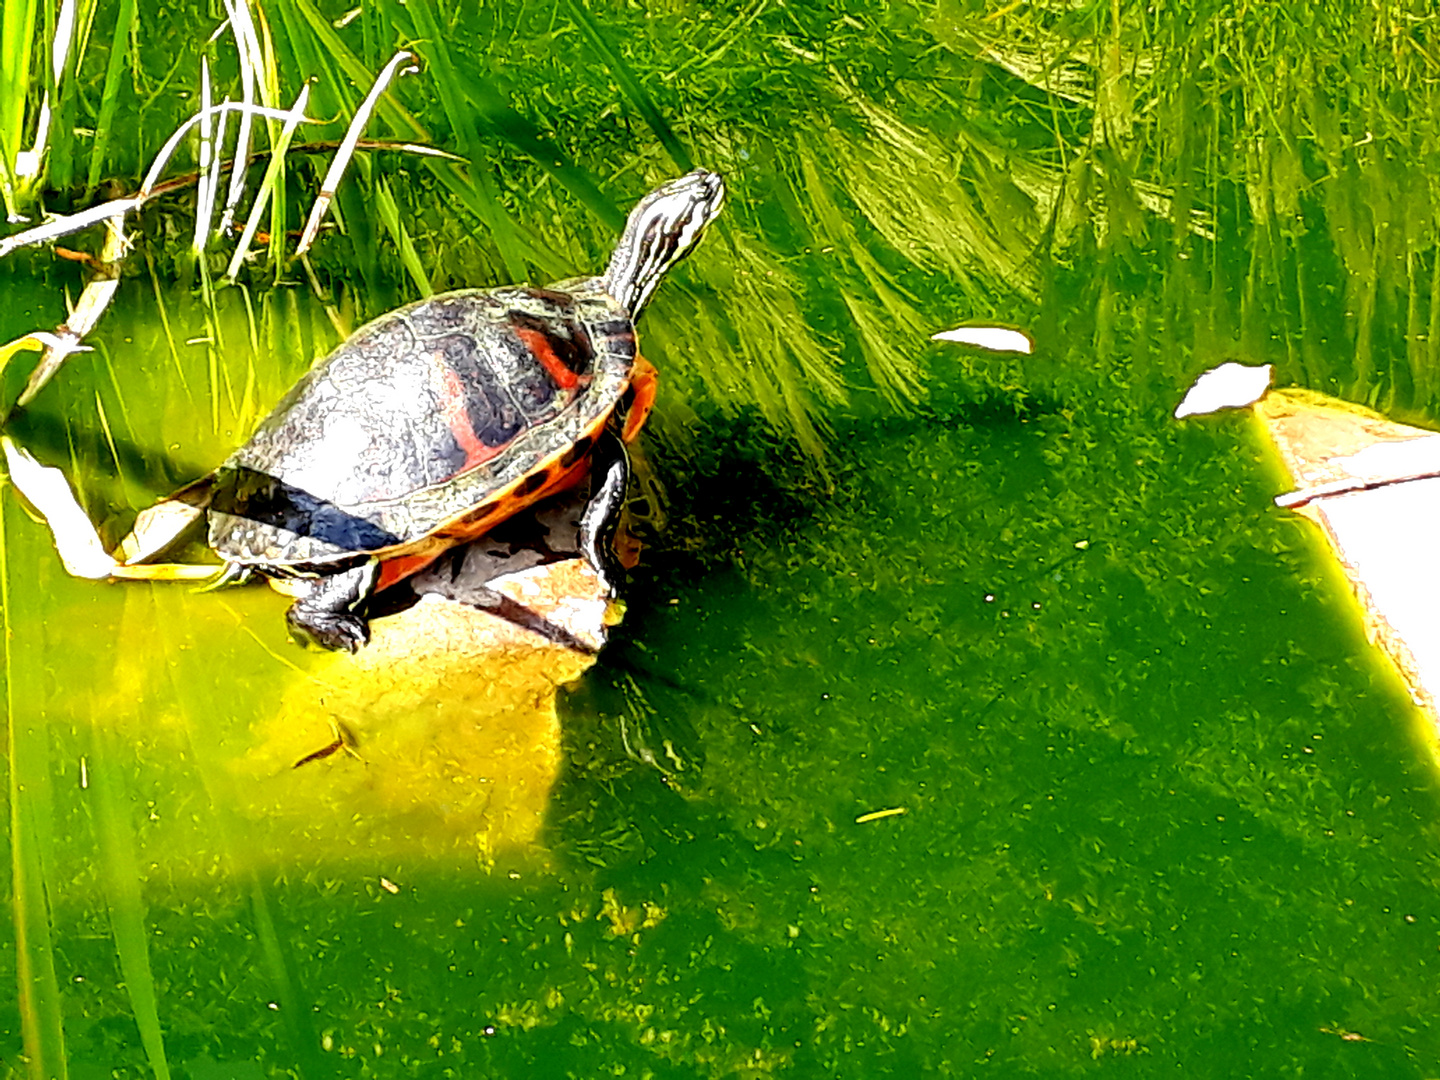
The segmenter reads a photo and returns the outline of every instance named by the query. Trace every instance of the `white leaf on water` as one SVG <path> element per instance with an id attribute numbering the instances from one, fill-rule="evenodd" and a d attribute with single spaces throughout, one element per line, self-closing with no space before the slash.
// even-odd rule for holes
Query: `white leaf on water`
<path id="1" fill-rule="evenodd" d="M 1247 366 L 1236 362 L 1227 362 L 1202 374 L 1192 385 L 1173 415 L 1177 418 L 1211 413 L 1227 408 L 1241 408 L 1257 402 L 1271 385 L 1272 365 Z"/>
<path id="2" fill-rule="evenodd" d="M 43 466 L 8 437 L 2 437 L 0 443 L 3 447 L 12 483 L 44 517 L 51 530 L 54 541 L 67 572 L 77 577 L 102 579 L 110 576 L 118 564 L 105 550 L 98 533 L 76 500 L 61 470 Z"/>
<path id="3" fill-rule="evenodd" d="M 1015 352 L 1029 354 L 1033 352 L 1033 341 L 1028 335 L 1015 329 L 997 326 L 968 325 L 932 334 L 932 340 L 957 342 L 999 352 Z"/>

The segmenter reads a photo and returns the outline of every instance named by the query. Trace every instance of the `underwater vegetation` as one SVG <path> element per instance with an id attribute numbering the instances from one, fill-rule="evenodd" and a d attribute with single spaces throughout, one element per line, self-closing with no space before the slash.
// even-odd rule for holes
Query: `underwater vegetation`
<path id="1" fill-rule="evenodd" d="M 221 461 L 305 369 L 368 318 L 430 292 L 598 271 L 634 198 L 693 166 L 723 173 L 731 200 L 714 236 L 669 279 L 639 330 L 663 389 L 644 449 L 666 506 L 627 588 L 627 617 L 594 670 L 487 725 L 459 707 L 366 711 L 364 689 L 284 641 L 280 599 L 259 588 L 210 593 L 74 582 L 12 492 L 0 518 L 0 596 L 5 632 L 8 921 L 1 942 L 0 1074 L 21 1077 L 972 1075 L 1079 1076 L 1117 1068 L 1210 1075 L 1427 1076 L 1440 1046 L 1430 1007 L 1440 944 L 1433 737 L 1365 640 L 1351 600 L 1313 532 L 1270 507 L 1277 476 L 1256 433 L 1231 417 L 1173 427 L 1169 414 L 1195 373 L 1229 359 L 1274 366 L 1274 377 L 1432 426 L 1440 416 L 1436 17 L 1424 3 L 786 3 L 403 2 L 7 0 L 0 18 L 0 187 L 12 235 L 145 192 L 118 231 L 98 225 L 0 256 L 0 342 L 95 315 L 83 343 L 5 426 L 47 463 L 62 466 L 107 541 L 121 537 L 137 511 Z M 1024 327 L 1034 353 L 992 353 L 929 339 L 962 322 Z M 7 408 L 22 397 L 37 351 L 12 350 L 0 383 Z M 226 100 L 252 104 L 194 125 L 147 188 L 151 165 L 183 123 Z M 482 698 L 484 679 L 429 667 L 424 676 Z"/>

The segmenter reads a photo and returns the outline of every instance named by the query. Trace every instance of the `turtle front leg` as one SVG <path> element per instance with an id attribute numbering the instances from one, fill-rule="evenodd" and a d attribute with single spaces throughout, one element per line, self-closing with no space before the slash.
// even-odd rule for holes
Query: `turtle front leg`
<path id="1" fill-rule="evenodd" d="M 379 560 L 371 560 L 351 570 L 315 579 L 308 594 L 297 599 L 287 612 L 287 622 L 292 636 L 301 644 L 313 644 L 330 650 L 355 652 L 370 640 L 368 622 L 356 612 L 373 594 L 379 574 Z"/>
<path id="2" fill-rule="evenodd" d="M 629 475 L 629 465 L 624 443 L 612 432 L 607 431 L 598 439 L 592 454 L 592 494 L 580 520 L 579 533 L 579 550 L 597 575 L 605 591 L 613 595 L 616 584 L 624 575 L 615 553 L 613 541 L 626 493 Z"/>

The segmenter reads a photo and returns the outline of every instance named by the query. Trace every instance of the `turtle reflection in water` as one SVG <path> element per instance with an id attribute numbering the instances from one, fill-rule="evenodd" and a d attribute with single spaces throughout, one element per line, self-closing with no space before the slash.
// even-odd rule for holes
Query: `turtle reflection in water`
<path id="1" fill-rule="evenodd" d="M 655 399 L 655 370 L 637 353 L 634 324 L 666 271 L 692 250 L 723 204 L 724 184 L 715 173 L 697 170 L 654 189 L 633 209 L 605 273 L 539 288 L 520 286 L 447 293 L 397 309 L 366 325 L 305 375 L 243 445 L 213 472 L 142 514 L 121 550 L 129 565 L 158 554 L 202 515 L 208 522 L 208 543 L 226 563 L 222 583 L 264 574 L 296 598 L 286 618 L 297 640 L 352 652 L 369 640 L 367 603 L 373 595 L 429 566 L 445 550 L 474 539 L 534 503 L 570 488 L 594 472 L 593 492 L 581 518 L 580 550 L 607 586 L 614 574 L 610 537 L 629 476 L 624 444 L 634 440 Z"/>

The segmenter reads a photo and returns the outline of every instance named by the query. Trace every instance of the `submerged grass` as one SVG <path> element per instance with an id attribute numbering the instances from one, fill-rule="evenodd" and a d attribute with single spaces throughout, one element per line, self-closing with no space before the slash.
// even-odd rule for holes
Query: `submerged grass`
<path id="1" fill-rule="evenodd" d="M 112 932 L 128 999 L 148 1061 L 157 1080 L 168 1080 L 170 1073 L 160 1015 L 159 995 L 150 959 L 148 931 L 142 892 L 144 877 L 136 851 L 136 840 L 129 810 L 135 800 L 123 796 L 125 787 L 111 742 L 114 737 L 102 723 L 95 725 L 88 771 L 88 789 L 94 801 L 93 821 Z"/>
<path id="2" fill-rule="evenodd" d="M 53 807 L 48 725 L 30 710 L 17 711 L 15 703 L 36 700 L 36 672 L 13 662 L 11 629 L 14 619 L 16 594 L 11 579 L 7 522 L 15 503 L 8 499 L 0 511 L 0 606 L 4 621 L 4 652 L 6 684 L 9 841 L 11 856 L 11 896 L 17 985 L 24 1049 L 33 1076 L 45 1080 L 64 1080 L 68 1073 L 63 1020 L 63 1000 L 55 967 L 52 896 L 47 885 L 47 867 L 54 859 Z"/>

